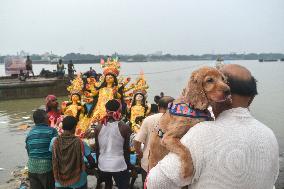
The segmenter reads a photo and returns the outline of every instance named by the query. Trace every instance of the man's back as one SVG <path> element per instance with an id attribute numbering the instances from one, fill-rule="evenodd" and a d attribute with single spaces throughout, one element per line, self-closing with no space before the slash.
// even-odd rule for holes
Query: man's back
<path id="1" fill-rule="evenodd" d="M 51 160 L 52 158 L 51 153 L 49 150 L 49 145 L 52 138 L 57 136 L 58 135 L 56 130 L 55 129 L 43 124 L 34 127 L 28 134 L 26 140 L 26 147 L 28 154 L 29 159 L 28 160 L 28 164 L 29 172 L 34 173 L 43 173 L 47 172 L 51 170 Z"/>
<path id="2" fill-rule="evenodd" d="M 191 181 L 185 181 L 186 185 L 191 183 L 191 188 L 198 189 L 204 188 L 209 189 L 225 189 L 229 188 L 238 189 L 267 189 L 272 188 L 278 176 L 279 164 L 279 154 L 277 141 L 272 131 L 267 127 L 252 117 L 247 109 L 243 108 L 235 108 L 222 112 L 216 121 L 200 123 L 192 128 L 180 141 L 189 148 L 193 161 L 195 172 Z M 161 170 L 175 183 L 179 182 L 180 176 L 168 170 L 173 170 L 173 166 L 180 166 L 175 163 L 168 164 L 176 158 L 172 154 L 168 156 L 166 161 L 162 160 Z"/>
<path id="3" fill-rule="evenodd" d="M 124 151 L 125 139 L 122 132 L 121 132 L 119 127 L 125 127 L 124 123 L 117 121 L 113 121 L 115 122 L 107 122 L 107 124 L 102 126 L 100 130 L 98 135 L 99 149 L 99 153 L 100 153 L 98 161 L 98 165 L 100 169 L 100 170 L 105 171 L 113 172 L 122 171 L 128 168 L 124 158 Z"/>
<path id="4" fill-rule="evenodd" d="M 53 128 L 52 128 L 47 125 L 41 124 L 43 125 L 38 125 L 33 128 L 28 134 L 26 140 L 26 148 L 28 152 L 28 154 L 30 158 L 41 159 L 51 159 L 51 154 L 49 151 L 49 146 L 50 142 L 53 137 L 57 136 L 57 131 Z"/>
<path id="5" fill-rule="evenodd" d="M 145 118 L 141 126 L 140 130 L 135 137 L 135 140 L 139 142 L 144 143 L 143 154 L 143 156 L 141 160 L 141 166 L 144 170 L 148 171 L 148 159 L 150 147 L 150 140 L 149 142 L 151 132 L 153 132 L 154 128 L 158 124 L 159 120 L 163 114 L 162 113 L 159 113 L 152 115 Z"/>

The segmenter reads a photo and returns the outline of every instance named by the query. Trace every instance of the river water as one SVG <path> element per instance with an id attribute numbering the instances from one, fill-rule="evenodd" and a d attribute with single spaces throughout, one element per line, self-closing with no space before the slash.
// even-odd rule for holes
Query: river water
<path id="1" fill-rule="evenodd" d="M 235 63 L 243 65 L 249 69 L 258 81 L 258 90 L 259 94 L 255 99 L 250 109 L 254 116 L 273 130 L 277 138 L 280 149 L 280 174 L 276 187 L 281 189 L 280 185 L 284 187 L 284 97 L 284 79 L 283 75 L 284 71 L 284 62 L 270 62 L 260 63 L 257 61 L 228 61 L 227 63 Z M 27 158 L 24 142 L 27 131 L 18 131 L 18 126 L 24 123 L 29 125 L 33 124 L 31 118 L 32 111 L 39 107 L 44 105 L 44 99 L 27 99 L 23 100 L 18 100 L 0 101 L 0 169 L 0 184 L 5 182 L 10 177 L 10 173 L 16 166 L 25 165 Z M 143 71 L 149 84 L 148 101 L 153 103 L 153 96 L 163 91 L 166 95 L 170 95 L 174 97 L 178 96 L 185 85 L 192 71 L 203 65 L 214 66 L 215 61 L 174 61 L 170 62 L 154 62 L 132 63 L 121 63 L 121 74 L 128 75 L 133 78 L 142 71 Z M 81 72 L 86 72 L 91 65 L 97 72 L 101 72 L 100 64 L 76 64 L 75 69 Z M 42 68 L 52 70 L 56 69 L 56 65 L 42 65 L 33 65 L 34 72 L 38 75 Z M 4 65 L 0 65 L 0 76 L 5 76 Z M 59 101 L 68 99 L 66 97 L 60 97 Z"/>

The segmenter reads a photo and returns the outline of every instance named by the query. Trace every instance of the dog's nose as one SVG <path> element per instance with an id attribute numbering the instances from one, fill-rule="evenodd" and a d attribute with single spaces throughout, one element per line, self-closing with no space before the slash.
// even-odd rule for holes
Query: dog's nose
<path id="1" fill-rule="evenodd" d="M 228 88 L 224 90 L 224 94 L 227 96 L 230 95 L 230 89 Z"/>

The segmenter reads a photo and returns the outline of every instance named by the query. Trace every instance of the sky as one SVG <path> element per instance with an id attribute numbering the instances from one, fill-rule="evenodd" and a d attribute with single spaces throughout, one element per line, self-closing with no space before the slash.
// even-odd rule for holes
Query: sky
<path id="1" fill-rule="evenodd" d="M 261 53 L 265 52 L 284 53 L 284 0 L 0 0 L 0 55 L 15 54 L 22 50 L 31 53 L 40 54 L 46 52 L 50 52 L 61 55 L 73 52 L 77 53 L 108 54 L 116 52 L 120 54 L 148 54 L 160 51 L 164 53 L 179 54 L 234 53 Z"/>

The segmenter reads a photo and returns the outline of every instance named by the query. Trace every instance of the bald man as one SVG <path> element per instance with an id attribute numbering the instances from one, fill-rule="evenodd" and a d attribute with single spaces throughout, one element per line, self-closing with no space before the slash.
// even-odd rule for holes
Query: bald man
<path id="1" fill-rule="evenodd" d="M 179 158 L 176 154 L 170 153 L 162 160 L 158 164 L 157 166 L 150 170 L 147 180 L 147 189 L 173 189 L 180 188 L 187 185 L 192 189 L 272 189 L 278 176 L 279 168 L 279 153 L 278 144 L 275 136 L 271 129 L 255 119 L 250 113 L 248 108 L 257 94 L 256 80 L 246 68 L 239 65 L 226 65 L 220 70 L 227 76 L 232 95 L 232 99 L 220 104 L 214 104 L 213 110 L 216 117 L 216 121 L 205 122 L 199 123 L 188 131 L 181 140 L 182 144 L 188 148 L 190 152 L 193 164 L 194 172 L 189 178 L 182 178 L 181 173 L 181 166 Z"/>
<path id="2" fill-rule="evenodd" d="M 224 65 L 220 70 L 226 77 L 227 75 L 228 82 L 230 86 L 232 99 L 231 101 L 227 101 L 224 103 L 216 103 L 213 107 L 213 109 L 215 117 L 219 117 L 217 116 L 223 111 L 231 108 L 235 108 L 239 107 L 248 108 L 257 94 L 257 89 L 256 82 L 255 78 L 251 75 L 250 71 L 244 67 L 236 64 L 231 64 L 227 65 Z"/>

